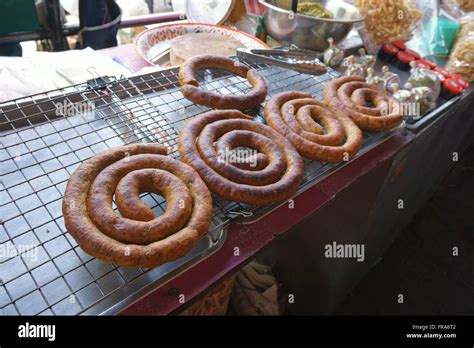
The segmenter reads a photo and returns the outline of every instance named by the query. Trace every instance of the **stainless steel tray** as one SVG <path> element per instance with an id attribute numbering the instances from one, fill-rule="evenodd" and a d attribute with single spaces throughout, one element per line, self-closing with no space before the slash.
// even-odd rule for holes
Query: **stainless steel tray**
<path id="1" fill-rule="evenodd" d="M 445 113 L 449 112 L 450 108 L 460 100 L 467 95 L 467 91 L 464 95 L 457 96 L 449 100 L 445 100 L 440 97 L 437 101 L 437 107 L 428 113 L 418 120 L 414 122 L 410 123 L 407 122 L 406 129 L 414 133 L 419 133 L 425 129 L 429 125 L 440 118 Z"/>
<path id="2" fill-rule="evenodd" d="M 225 241 L 226 227 L 231 221 L 244 215 L 250 217 L 250 221 L 275 209 L 278 205 L 260 208 L 243 205 L 214 197 L 214 208 L 211 227 L 208 234 L 191 253 L 179 260 L 154 269 L 131 269 L 105 263 L 84 253 L 65 229 L 60 206 L 65 186 L 71 173 L 82 161 L 108 148 L 138 141 L 165 143 L 173 149 L 171 156 L 178 157 L 176 137 L 185 120 L 208 110 L 183 98 L 179 90 L 176 67 L 168 70 L 126 79 L 108 81 L 100 88 L 93 88 L 87 83 L 0 104 L 0 242 L 3 251 L 12 246 L 18 249 L 16 254 L 12 252 L 3 253 L 0 258 L 0 314 L 115 314 L 125 307 L 216 251 Z M 262 64 L 251 63 L 252 67 L 261 71 L 269 84 L 269 96 L 284 90 L 302 90 L 321 97 L 325 82 L 340 75 L 332 70 L 322 76 L 313 76 Z M 246 80 L 215 70 L 201 73 L 204 87 L 224 94 L 243 93 L 251 87 Z M 344 165 L 332 165 L 306 160 L 305 180 L 301 187 L 300 192 Z M 95 110 L 78 110 L 69 116 L 56 115 L 57 105 L 66 101 L 70 103 L 90 103 Z M 366 135 L 362 154 L 390 137 L 393 132 Z M 166 202 L 159 196 L 147 193 L 143 198 L 158 215 L 166 209 Z M 260 108 L 248 111 L 258 121 L 264 122 Z"/>

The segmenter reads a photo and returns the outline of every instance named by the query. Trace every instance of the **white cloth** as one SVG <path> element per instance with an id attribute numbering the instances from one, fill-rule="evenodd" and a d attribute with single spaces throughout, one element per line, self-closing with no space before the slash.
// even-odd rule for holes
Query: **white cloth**
<path id="1" fill-rule="evenodd" d="M 130 71 L 107 56 L 89 48 L 81 50 L 73 50 L 61 52 L 37 52 L 29 53 L 24 57 L 0 57 L 0 102 L 68 86 L 72 84 L 83 83 L 89 79 L 97 77 L 92 75 L 87 69 L 93 68 L 97 75 L 104 76 L 131 76 Z"/>

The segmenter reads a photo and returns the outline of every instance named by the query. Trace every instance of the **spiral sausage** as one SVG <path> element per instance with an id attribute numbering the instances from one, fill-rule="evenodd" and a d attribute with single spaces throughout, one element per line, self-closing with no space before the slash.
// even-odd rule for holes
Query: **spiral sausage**
<path id="1" fill-rule="evenodd" d="M 103 152 L 82 163 L 70 177 L 65 192 L 62 207 L 66 229 L 86 252 L 102 260 L 132 267 L 154 267 L 184 256 L 208 230 L 212 212 L 212 201 L 210 193 L 198 174 L 190 167 L 167 156 L 165 147 L 157 144 L 134 144 L 119 147 Z M 152 211 L 138 196 L 145 191 L 163 195 L 168 203 L 165 213 L 159 217 L 155 217 Z M 113 195 L 121 215 L 117 215 L 112 208 Z"/>
<path id="2" fill-rule="evenodd" d="M 353 123 L 351 119 L 336 110 L 330 110 L 326 104 L 318 101 L 311 95 L 303 92 L 289 91 L 275 95 L 267 102 L 264 111 L 264 116 L 268 124 L 291 142 L 302 156 L 315 160 L 334 163 L 349 159 L 355 155 L 361 147 L 363 138 L 360 129 Z"/>
<path id="3" fill-rule="evenodd" d="M 261 104 L 267 95 L 267 88 L 265 80 L 256 70 L 250 69 L 242 64 L 238 64 L 230 58 L 207 55 L 199 55 L 186 60 L 181 66 L 179 70 L 179 80 L 184 97 L 195 103 L 216 109 L 237 109 L 244 110 L 253 108 Z M 205 68 L 214 68 L 224 70 L 230 72 L 247 79 L 253 88 L 249 93 L 242 95 L 225 95 L 203 90 L 195 76 L 196 71 Z"/>
<path id="4" fill-rule="evenodd" d="M 324 87 L 324 99 L 325 103 L 337 110 L 348 114 L 358 126 L 364 129 L 372 131 L 381 131 L 393 128 L 402 123 L 403 117 L 399 112 L 398 102 L 387 94 L 387 92 L 375 85 L 366 83 L 363 77 L 355 76 L 348 76 L 332 80 Z M 367 103 L 372 104 L 372 106 L 367 106 Z"/>
<path id="5" fill-rule="evenodd" d="M 178 147 L 182 160 L 194 168 L 201 176 L 211 190 L 228 200 L 257 205 L 269 204 L 290 198 L 303 178 L 303 161 L 296 150 L 289 141 L 268 126 L 252 121 L 250 117 L 236 110 L 209 111 L 188 121 L 179 134 Z M 228 158 L 221 155 L 240 147 L 247 147 L 257 152 L 254 156 L 255 164 L 253 168 L 230 163 L 222 159 Z"/>

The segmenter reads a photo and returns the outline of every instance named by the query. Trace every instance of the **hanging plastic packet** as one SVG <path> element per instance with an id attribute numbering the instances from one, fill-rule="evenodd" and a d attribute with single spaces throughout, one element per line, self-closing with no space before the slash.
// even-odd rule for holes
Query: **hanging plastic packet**
<path id="1" fill-rule="evenodd" d="M 412 93 L 415 99 L 419 106 L 420 110 L 419 115 L 414 116 L 412 120 L 418 120 L 430 111 L 436 107 L 436 100 L 433 96 L 433 90 L 424 86 L 419 87 L 415 87 L 411 88 Z"/>
<path id="2" fill-rule="evenodd" d="M 384 83 L 384 80 L 379 76 L 375 74 L 375 70 L 371 67 L 367 68 L 366 78 L 366 82 L 377 86 L 383 87 Z"/>
<path id="3" fill-rule="evenodd" d="M 373 55 L 367 54 L 366 50 L 363 48 L 361 48 L 358 50 L 359 54 L 359 61 L 362 66 L 363 66 L 365 72 L 367 73 L 368 68 L 372 68 L 374 67 L 376 62 L 376 58 L 375 55 Z"/>
<path id="4" fill-rule="evenodd" d="M 332 67 L 336 67 L 340 65 L 344 57 L 344 50 L 343 50 L 339 48 L 334 44 L 334 40 L 331 37 L 327 39 L 329 46 L 323 53 L 323 60 L 325 65 Z"/>
<path id="5" fill-rule="evenodd" d="M 400 76 L 395 73 L 391 72 L 388 66 L 383 66 L 382 69 L 383 76 L 382 77 L 383 82 L 383 86 L 388 92 L 393 93 L 395 90 L 396 85 L 400 85 L 401 81 L 400 80 Z"/>
<path id="6" fill-rule="evenodd" d="M 433 71 L 421 68 L 416 66 L 416 64 L 412 64 L 412 68 L 410 76 L 407 82 L 414 87 L 426 87 L 432 90 L 432 96 L 435 101 L 438 97 L 441 89 L 440 80 L 436 73 Z"/>
<path id="7" fill-rule="evenodd" d="M 359 63 L 357 63 L 355 57 L 351 55 L 347 57 L 342 61 L 342 66 L 346 68 L 344 72 L 344 76 L 359 76 L 364 77 L 365 73 L 363 65 Z"/>

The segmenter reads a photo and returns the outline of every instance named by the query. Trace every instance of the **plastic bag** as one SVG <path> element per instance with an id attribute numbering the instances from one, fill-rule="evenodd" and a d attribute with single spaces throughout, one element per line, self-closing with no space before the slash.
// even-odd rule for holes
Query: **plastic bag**
<path id="1" fill-rule="evenodd" d="M 451 16 L 455 19 L 458 19 L 464 16 L 469 12 L 474 11 L 474 1 L 472 0 L 442 0 L 441 4 L 441 8 L 445 11 Z"/>
<path id="2" fill-rule="evenodd" d="M 413 87 L 428 87 L 432 92 L 433 99 L 435 100 L 439 97 L 441 87 L 439 78 L 434 71 L 418 68 L 414 68 L 411 72 L 410 76 L 407 82 Z"/>
<path id="3" fill-rule="evenodd" d="M 471 0 L 455 0 L 457 4 L 463 11 L 467 13 L 468 12 L 474 11 L 474 2 Z"/>
<path id="4" fill-rule="evenodd" d="M 433 14 L 427 24 L 417 29 L 413 39 L 407 43 L 408 47 L 416 51 L 423 56 L 442 56 L 446 57 L 448 56 L 459 29 L 459 24 L 451 19 L 447 18 L 442 15 L 439 17 Z"/>
<path id="5" fill-rule="evenodd" d="M 460 75 L 469 81 L 474 81 L 474 13 L 473 11 L 459 20 L 461 27 L 455 42 L 446 67 L 449 72 L 451 73 Z"/>
<path id="6" fill-rule="evenodd" d="M 397 40 L 407 41 L 412 37 L 415 29 L 423 14 L 417 7 L 413 0 L 356 0 L 354 4 L 365 17 L 364 28 L 367 33 L 364 43 L 369 43 L 372 41 L 381 44 L 388 43 Z"/>

